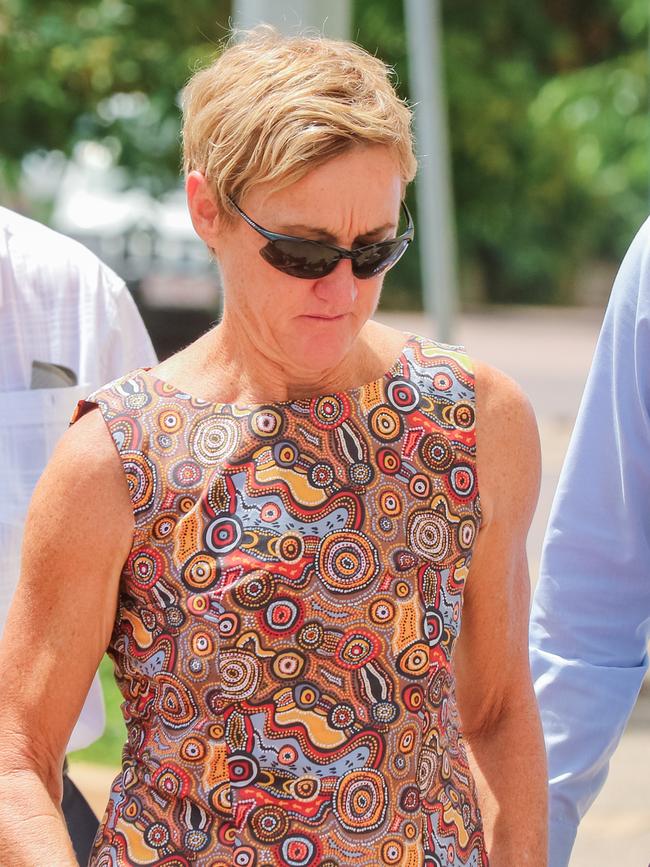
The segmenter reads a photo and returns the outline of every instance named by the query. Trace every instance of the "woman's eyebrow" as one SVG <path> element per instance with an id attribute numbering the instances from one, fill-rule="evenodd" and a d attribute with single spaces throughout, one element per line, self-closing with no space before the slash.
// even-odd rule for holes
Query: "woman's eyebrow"
<path id="1" fill-rule="evenodd" d="M 281 234 L 291 234 L 302 235 L 306 234 L 318 237 L 333 243 L 337 243 L 337 236 L 325 229 L 318 227 L 301 224 L 290 224 L 281 226 Z M 388 223 L 359 234 L 356 238 L 360 238 L 378 235 L 388 230 L 395 230 L 395 223 Z"/>

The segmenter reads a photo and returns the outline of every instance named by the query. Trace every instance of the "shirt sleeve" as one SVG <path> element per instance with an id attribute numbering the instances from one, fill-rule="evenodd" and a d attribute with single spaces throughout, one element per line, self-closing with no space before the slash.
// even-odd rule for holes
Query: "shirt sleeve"
<path id="1" fill-rule="evenodd" d="M 636 700 L 648 664 L 647 645 L 650 632 L 650 372 L 650 220 L 635 238 L 617 276 L 551 513 L 531 618 L 531 663 L 541 714 L 549 762 L 550 796 L 550 867 L 567 866 L 579 822 L 606 780 L 609 763 Z"/>
<path id="2" fill-rule="evenodd" d="M 112 279 L 111 294 L 112 302 L 110 316 L 110 326 L 105 333 L 101 356 L 102 374 L 99 384 L 112 380 L 135 368 L 154 366 L 158 361 L 148 333 L 133 298 L 124 282 L 110 272 Z"/>

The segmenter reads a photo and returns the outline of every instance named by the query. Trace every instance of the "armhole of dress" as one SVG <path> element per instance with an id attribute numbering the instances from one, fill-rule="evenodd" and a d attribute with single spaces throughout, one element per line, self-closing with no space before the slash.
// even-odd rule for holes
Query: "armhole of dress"
<path id="1" fill-rule="evenodd" d="M 132 507 L 134 520 L 134 534 L 137 529 L 137 521 L 133 499 L 132 492 L 128 485 L 123 456 L 113 436 L 109 422 L 107 417 L 98 401 L 92 400 L 92 395 L 90 399 L 85 399 L 79 400 L 70 421 L 69 426 L 71 426 L 84 416 L 95 409 L 99 411 L 114 448 L 116 456 L 119 461 L 122 468 L 122 473 Z"/>

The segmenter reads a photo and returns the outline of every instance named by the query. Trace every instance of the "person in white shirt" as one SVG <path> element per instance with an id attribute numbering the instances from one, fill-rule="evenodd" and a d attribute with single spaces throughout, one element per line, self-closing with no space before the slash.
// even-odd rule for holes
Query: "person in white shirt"
<path id="1" fill-rule="evenodd" d="M 37 223 L 0 206 L 0 634 L 18 581 L 22 527 L 31 493 L 57 441 L 66 428 L 78 400 L 106 382 L 135 367 L 156 365 L 156 356 L 142 319 L 124 282 L 84 246 Z M 67 776 L 64 780 L 64 811 L 79 862 L 86 863 L 97 823 L 90 809 Z M 102 691 L 96 676 L 67 750 L 81 749 L 101 736 L 105 724 Z"/>

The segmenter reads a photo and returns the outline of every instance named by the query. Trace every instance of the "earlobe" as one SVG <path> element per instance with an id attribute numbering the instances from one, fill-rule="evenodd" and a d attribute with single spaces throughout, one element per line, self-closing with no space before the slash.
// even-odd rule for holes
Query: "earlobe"
<path id="1" fill-rule="evenodd" d="M 204 176 L 198 171 L 191 171 L 186 178 L 186 190 L 189 213 L 195 230 L 199 236 L 212 249 L 219 227 L 219 209 L 208 182 Z"/>

